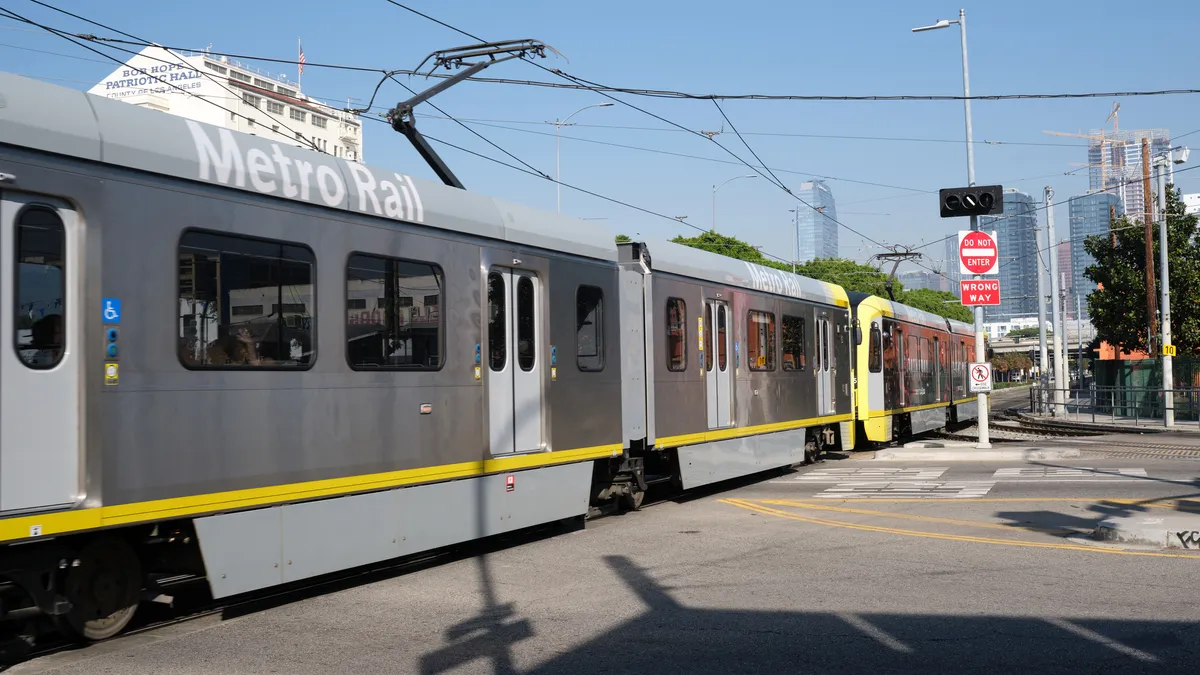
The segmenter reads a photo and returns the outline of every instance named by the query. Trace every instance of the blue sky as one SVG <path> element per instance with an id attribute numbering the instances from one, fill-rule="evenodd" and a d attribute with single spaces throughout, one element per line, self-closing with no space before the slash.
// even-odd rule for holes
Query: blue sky
<path id="1" fill-rule="evenodd" d="M 912 34 L 909 29 L 967 11 L 972 94 L 1110 91 L 1196 88 L 1196 58 L 1185 27 L 1200 22 L 1200 4 L 1183 0 L 1156 3 L 1154 11 L 1134 12 L 1128 2 L 978 2 L 959 4 L 870 0 L 858 3 L 677 1 L 578 3 L 525 0 L 440 2 L 417 0 L 406 4 L 489 40 L 537 37 L 561 51 L 567 60 L 551 56 L 542 63 L 603 84 L 708 93 L 847 94 L 962 94 L 958 29 Z M 850 180 L 829 180 L 842 222 L 883 243 L 920 244 L 941 238 L 961 223 L 938 218 L 936 189 L 966 184 L 962 102 L 790 102 L 730 101 L 722 106 L 753 148 L 790 188 L 815 174 Z M 470 39 L 379 0 L 348 2 L 210 0 L 204 3 L 57 0 L 54 4 L 163 45 L 295 59 L 297 38 L 302 38 L 308 62 L 302 85 L 308 95 L 335 100 L 368 99 L 379 76 L 311 67 L 322 62 L 413 69 L 430 51 L 469 43 Z M 749 172 L 709 142 L 620 104 L 581 112 L 562 131 L 562 180 L 708 229 L 712 220 L 712 185 Z M 1040 198 L 1043 186 L 1051 184 L 1060 200 L 1087 188 L 1085 140 L 1042 134 L 1043 130 L 1086 132 L 1104 125 L 1114 98 L 972 103 L 977 181 L 1019 188 Z M 525 161 L 554 176 L 555 146 L 551 121 L 603 99 L 599 94 L 467 82 L 433 100 L 456 118 L 491 121 L 472 127 Z M 0 55 L 4 70 L 85 89 L 116 67 L 79 47 L 0 18 Z M 733 181 L 718 194 L 716 227 L 790 260 L 793 200 L 764 179 Z M 469 189 L 553 211 L 555 184 L 449 149 L 438 149 Z M 615 232 L 666 237 L 695 230 L 563 188 L 563 211 Z M 1200 95 L 1121 98 L 1120 128 L 1166 127 L 1175 136 L 1200 129 Z M 434 178 L 407 141 L 384 124 L 366 124 L 364 147 L 368 163 Z M 719 131 L 724 122 L 712 102 L 620 97 L 691 129 Z M 419 118 L 424 133 L 495 156 L 497 152 L 449 120 Z M 46 24 L 76 32 L 109 33 L 23 0 L 11 0 L 6 7 Z M 509 62 L 486 70 L 485 76 L 536 79 L 553 78 L 527 63 Z M 879 248 L 842 229 L 841 255 L 864 261 Z M 1179 174 L 1177 181 L 1184 192 L 1200 192 L 1200 171 Z M 393 105 L 407 94 L 389 82 L 376 104 Z M 732 132 L 716 139 L 753 162 Z M 1067 237 L 1067 208 L 1057 208 L 1056 228 Z M 294 66 L 262 64 L 265 69 L 296 74 Z M 1200 147 L 1200 133 L 1179 141 Z M 938 259 L 941 244 L 925 250 Z"/>

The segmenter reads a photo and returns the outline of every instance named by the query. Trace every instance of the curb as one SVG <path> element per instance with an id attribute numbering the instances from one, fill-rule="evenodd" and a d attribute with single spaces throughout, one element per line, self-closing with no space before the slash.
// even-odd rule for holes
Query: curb
<path id="1" fill-rule="evenodd" d="M 925 447 L 898 448 L 877 450 L 873 460 L 903 461 L 987 461 L 1010 460 L 1052 460 L 1076 458 L 1081 457 L 1081 450 L 1073 448 L 1049 449 L 1028 448 L 1020 449 L 975 449 L 973 445 L 942 447 L 932 445 Z"/>
<path id="2" fill-rule="evenodd" d="M 1200 550 L 1200 515 L 1179 515 L 1177 516 L 1151 517 L 1138 516 L 1107 519 L 1099 523 L 1094 534 L 1094 539 L 1128 545 L 1166 549 Z"/>

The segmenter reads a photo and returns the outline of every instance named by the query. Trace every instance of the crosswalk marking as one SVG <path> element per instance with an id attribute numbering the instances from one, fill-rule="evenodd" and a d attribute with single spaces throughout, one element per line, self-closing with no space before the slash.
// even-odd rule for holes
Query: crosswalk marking
<path id="1" fill-rule="evenodd" d="M 839 483 L 813 496 L 820 498 L 834 499 L 852 497 L 883 498 L 906 497 L 944 499 L 978 498 L 986 495 L 995 485 L 995 481 L 952 481 L 948 482 L 882 481 L 854 481 Z"/>
<path id="2" fill-rule="evenodd" d="M 1148 472 L 1143 468 L 1099 469 L 1084 467 L 1018 467 L 1016 468 L 1004 468 L 996 470 L 993 475 L 993 479 L 1032 478 L 1069 478 L 1076 477 L 1097 478 L 1110 477 L 1116 479 L 1124 477 L 1146 477 Z"/>
<path id="3" fill-rule="evenodd" d="M 853 467 L 818 468 L 795 477 L 796 481 L 818 481 L 822 482 L 839 481 L 850 479 L 862 479 L 933 480 L 939 478 L 950 467 L 922 467 L 918 468 L 884 467 L 857 468 Z"/>

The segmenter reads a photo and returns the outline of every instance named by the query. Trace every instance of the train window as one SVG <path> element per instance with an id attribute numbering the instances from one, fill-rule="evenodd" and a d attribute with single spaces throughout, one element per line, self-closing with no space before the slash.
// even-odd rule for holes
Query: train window
<path id="1" fill-rule="evenodd" d="M 782 316 L 782 369 L 786 371 L 804 371 L 806 366 L 805 333 L 805 322 L 804 318 L 787 315 Z"/>
<path id="2" fill-rule="evenodd" d="M 308 369 L 315 360 L 315 322 L 314 255 L 311 249 L 299 244 L 191 230 L 182 235 L 179 245 L 179 359 L 189 369 L 273 368 Z M 239 308 L 246 306 L 262 307 L 258 314 L 249 314 Z"/>
<path id="3" fill-rule="evenodd" d="M 48 207 L 35 206 L 23 210 L 18 217 L 15 246 L 17 267 L 15 278 L 15 330 L 16 350 L 21 361 L 32 369 L 49 369 L 57 365 L 62 359 L 65 349 L 65 228 L 58 214 Z"/>
<path id="4" fill-rule="evenodd" d="M 577 288 L 576 309 L 577 352 L 577 365 L 580 371 L 602 371 L 604 366 L 603 317 L 603 291 L 597 287 L 584 285 Z"/>
<path id="5" fill-rule="evenodd" d="M 686 311 L 685 301 L 679 298 L 672 297 L 667 299 L 667 365 L 669 371 L 685 371 L 687 366 Z"/>
<path id="6" fill-rule="evenodd" d="M 717 333 L 717 348 L 718 368 L 721 373 L 727 370 L 727 309 L 725 305 L 718 305 Z"/>
<path id="7" fill-rule="evenodd" d="M 868 364 L 870 372 L 877 373 L 882 371 L 882 335 L 878 322 L 872 322 L 870 331 L 869 350 L 869 357 Z"/>
<path id="8" fill-rule="evenodd" d="M 705 361 L 704 367 L 706 371 L 711 372 L 713 368 L 713 326 L 712 303 L 706 303 L 704 324 L 707 344 L 704 345 Z"/>
<path id="9" fill-rule="evenodd" d="M 517 350 L 518 364 L 522 371 L 528 372 L 533 370 L 535 362 L 535 323 L 534 319 L 535 307 L 535 294 L 532 279 L 527 276 L 521 276 L 517 282 L 516 314 Z"/>
<path id="10" fill-rule="evenodd" d="M 756 371 L 773 371 L 775 367 L 775 315 L 771 313 L 751 310 L 748 314 L 748 325 L 747 352 L 749 369 Z"/>
<path id="11" fill-rule="evenodd" d="M 442 364 L 443 313 L 441 305 L 444 276 L 440 267 L 434 264 L 360 254 L 350 255 L 346 270 L 347 315 L 346 334 L 348 363 L 353 370 L 399 369 L 406 370 L 438 370 Z"/>
<path id="12" fill-rule="evenodd" d="M 492 371 L 500 371 L 504 370 L 507 358 L 507 332 L 506 299 L 508 294 L 504 279 L 499 273 L 493 272 L 488 274 L 488 344 L 489 364 Z"/>

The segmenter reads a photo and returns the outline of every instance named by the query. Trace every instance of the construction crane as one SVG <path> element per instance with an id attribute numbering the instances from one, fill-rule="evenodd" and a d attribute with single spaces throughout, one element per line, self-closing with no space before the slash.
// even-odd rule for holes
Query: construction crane
<path id="1" fill-rule="evenodd" d="M 1095 135 L 1063 132 L 1047 131 L 1043 130 L 1045 134 L 1058 136 L 1082 138 L 1099 143 L 1100 147 L 1101 162 L 1099 166 L 1101 170 L 1101 180 L 1100 189 L 1104 190 L 1108 188 L 1109 168 L 1109 157 L 1108 144 L 1120 147 L 1129 145 L 1128 141 L 1114 138 L 1106 137 L 1102 131 L 1100 135 Z M 1124 166 L 1124 153 L 1118 153 L 1117 158 L 1119 162 L 1118 166 Z"/>
<path id="2" fill-rule="evenodd" d="M 1108 164 L 1109 154 L 1106 144 L 1121 147 L 1126 146 L 1130 142 L 1116 138 L 1119 134 L 1119 115 L 1120 105 L 1119 101 L 1114 101 L 1112 109 L 1105 120 L 1105 125 L 1111 119 L 1113 123 L 1113 137 L 1106 137 L 1106 130 L 1102 127 L 1099 135 L 1048 131 L 1042 131 L 1046 134 L 1058 136 L 1082 138 L 1099 143 L 1101 159 L 1101 163 L 1098 165 L 1101 170 L 1100 190 L 1107 190 L 1108 186 L 1109 168 Z M 1120 153 L 1116 156 L 1119 160 L 1119 166 L 1124 166 L 1124 153 Z M 1089 163 L 1089 167 L 1097 166 Z"/>

